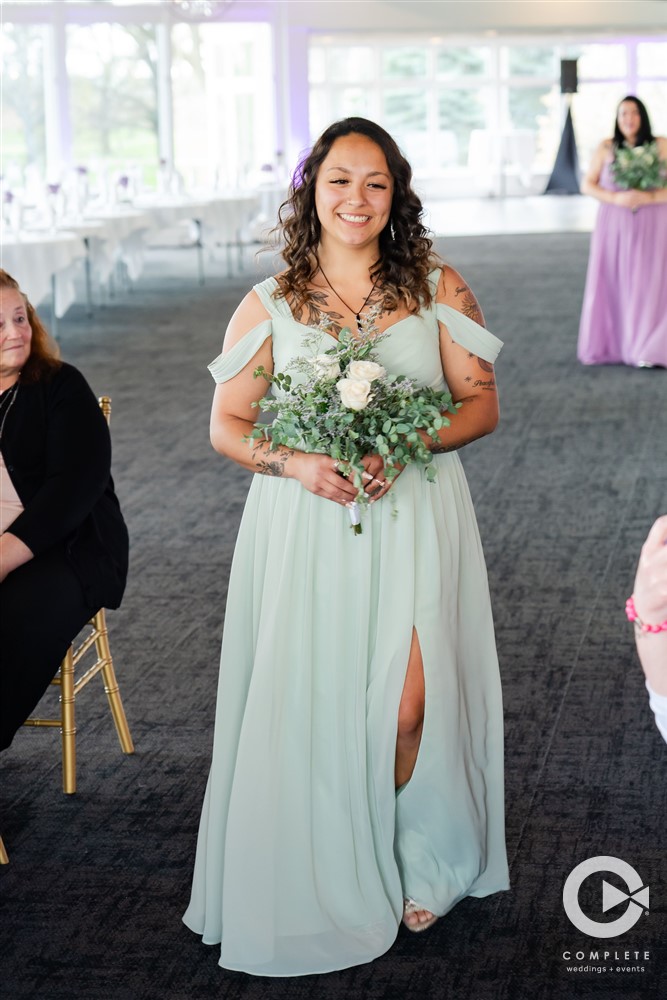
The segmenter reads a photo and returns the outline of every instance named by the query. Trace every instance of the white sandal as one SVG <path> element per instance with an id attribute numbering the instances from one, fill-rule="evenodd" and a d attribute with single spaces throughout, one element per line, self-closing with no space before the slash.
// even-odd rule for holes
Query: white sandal
<path id="1" fill-rule="evenodd" d="M 421 911 L 432 912 L 425 907 L 409 897 L 404 898 L 403 922 L 407 929 L 412 932 L 416 933 L 424 931 L 431 927 L 439 919 L 438 916 L 433 914 L 430 919 L 416 924 L 408 923 L 405 919 L 406 915 Z"/>

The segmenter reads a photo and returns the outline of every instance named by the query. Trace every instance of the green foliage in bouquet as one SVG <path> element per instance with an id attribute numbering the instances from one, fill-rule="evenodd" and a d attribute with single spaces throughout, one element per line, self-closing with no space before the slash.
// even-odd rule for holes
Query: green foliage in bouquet
<path id="1" fill-rule="evenodd" d="M 611 167 L 613 177 L 618 186 L 627 190 L 631 189 L 644 191 L 660 189 L 667 186 L 667 163 L 660 159 L 657 143 L 651 142 L 644 145 L 632 147 L 620 146 L 617 151 Z"/>
<path id="2" fill-rule="evenodd" d="M 438 430 L 451 424 L 445 413 L 455 413 L 460 404 L 454 404 L 450 393 L 416 385 L 414 380 L 388 373 L 377 360 L 373 347 L 389 333 L 379 333 L 375 325 L 375 315 L 371 313 L 362 331 L 355 336 L 347 328 L 341 331 L 337 343 L 323 354 L 315 353 L 321 343 L 322 331 L 315 331 L 303 341 L 312 353 L 292 360 L 289 367 L 304 377 L 296 382 L 289 374 L 268 372 L 261 366 L 253 373 L 272 384 L 275 394 L 266 396 L 254 405 L 275 415 L 271 425 L 257 423 L 248 436 L 249 440 L 270 440 L 272 451 L 279 446 L 329 455 L 340 463 L 339 472 L 351 478 L 358 491 L 357 501 L 363 507 L 368 501 L 363 486 L 363 456 L 379 454 L 383 460 L 387 479 L 394 479 L 403 467 L 415 463 L 422 466 L 429 481 L 435 481 L 436 471 L 432 453 L 419 431 L 438 441 Z"/>

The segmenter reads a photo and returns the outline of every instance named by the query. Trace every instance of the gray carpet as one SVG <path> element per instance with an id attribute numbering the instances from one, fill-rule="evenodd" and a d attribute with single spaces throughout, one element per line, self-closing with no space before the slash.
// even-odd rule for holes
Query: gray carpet
<path id="1" fill-rule="evenodd" d="M 507 825 L 512 891 L 482 900 L 466 900 L 425 936 L 401 933 L 392 951 L 372 964 L 332 975 L 286 980 L 255 979 L 218 968 L 216 948 L 206 947 L 179 922 L 188 897 L 196 833 L 210 754 L 218 659 L 229 566 L 249 475 L 216 456 L 207 442 L 212 384 L 205 365 L 220 349 L 226 320 L 254 276 L 226 280 L 222 265 L 211 262 L 206 287 L 197 288 L 193 253 L 154 251 L 137 286 L 88 320 L 77 306 L 60 325 L 63 355 L 82 369 L 97 392 L 113 395 L 114 475 L 132 537 L 131 577 L 122 609 L 109 615 L 112 648 L 137 753 L 122 757 L 101 692 L 89 687 L 79 698 L 78 793 L 62 796 L 58 734 L 24 729 L 1 760 L 0 825 L 12 862 L 0 872 L 0 994 L 8 1000 L 191 1000 L 195 998 L 373 1000 L 412 996 L 432 1000 L 510 1000 L 514 998 L 657 997 L 667 990 L 664 941 L 665 748 L 653 723 L 623 606 L 630 591 L 639 547 L 654 516 L 667 510 L 667 372 L 578 366 L 574 349 L 588 247 L 587 235 L 453 239 L 440 250 L 463 272 L 482 302 L 489 327 L 507 342 L 497 367 L 503 416 L 497 433 L 463 451 L 489 567 L 505 696 Z M 652 911 L 627 933 L 610 941 L 587 939 L 568 922 L 561 903 L 563 882 L 576 863 L 595 855 L 614 855 L 632 864 L 651 887 Z M 589 949 L 620 953 L 620 961 L 566 962 L 561 954 Z M 592 917 L 600 912 L 599 881 L 584 900 Z M 607 973 L 567 972 L 567 964 L 611 966 Z M 268 256 L 259 277 L 272 270 Z"/>

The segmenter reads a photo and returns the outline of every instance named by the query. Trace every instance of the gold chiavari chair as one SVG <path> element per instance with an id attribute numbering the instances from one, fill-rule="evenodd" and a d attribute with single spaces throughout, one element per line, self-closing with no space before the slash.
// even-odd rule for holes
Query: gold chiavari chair
<path id="1" fill-rule="evenodd" d="M 58 718 L 52 719 L 31 718 L 25 721 L 25 726 L 44 727 L 59 727 L 62 735 L 63 781 L 63 790 L 67 795 L 76 792 L 76 742 L 75 699 L 84 686 L 96 675 L 101 672 L 112 715 L 122 750 L 125 754 L 133 754 L 134 747 L 123 707 L 109 646 L 105 612 L 102 607 L 91 619 L 89 625 L 91 630 L 81 644 L 76 647 L 72 644 L 67 652 L 58 672 L 51 684 L 60 687 L 60 713 Z M 92 649 L 97 658 L 81 676 L 75 676 L 76 669 L 87 654 Z M 98 400 L 108 424 L 111 416 L 111 398 L 104 396 Z"/>
<path id="2" fill-rule="evenodd" d="M 9 860 L 2 837 L 0 835 L 0 864 L 8 864 Z"/>

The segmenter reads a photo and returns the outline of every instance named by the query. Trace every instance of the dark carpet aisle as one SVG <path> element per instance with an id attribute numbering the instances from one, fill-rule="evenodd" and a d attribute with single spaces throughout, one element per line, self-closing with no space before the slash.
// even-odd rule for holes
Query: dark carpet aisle
<path id="1" fill-rule="evenodd" d="M 335 974 L 286 980 L 255 979 L 218 968 L 216 948 L 206 947 L 182 925 L 211 745 L 220 640 L 230 562 L 249 475 L 216 456 L 208 444 L 208 415 L 213 384 L 205 366 L 219 351 L 227 319 L 253 276 L 224 280 L 220 263 L 210 263 L 207 284 L 198 289 L 193 252 L 152 251 L 137 286 L 88 320 L 78 306 L 61 323 L 63 357 L 80 366 L 97 392 L 113 395 L 114 474 L 132 537 L 131 577 L 122 609 L 109 615 L 112 648 L 137 754 L 121 755 L 101 688 L 79 696 L 78 792 L 69 798 L 61 793 L 58 734 L 24 729 L 0 762 L 0 826 L 11 861 L 0 873 L 0 994 L 4 1000 L 302 1000 L 391 1000 L 513 1000 L 517 998 L 647 998 L 667 995 L 665 940 L 665 748 L 654 725 L 624 610 L 642 540 L 656 515 L 667 510 L 667 371 L 579 367 L 575 348 L 589 237 L 562 235 L 455 239 L 440 248 L 477 291 L 490 329 L 507 342 L 497 367 L 503 417 L 497 433 L 463 451 L 489 567 L 505 699 L 507 822 L 512 891 L 482 900 L 467 899 L 425 936 L 402 931 L 392 951 L 372 964 Z M 561 899 L 564 880 L 577 863 L 597 855 L 615 855 L 634 866 L 651 890 L 651 909 L 627 934 L 608 940 L 587 938 L 566 919 Z M 623 913 L 621 906 L 602 918 L 599 880 L 581 899 L 587 913 L 602 920 Z M 566 966 L 606 967 L 606 972 L 570 972 Z"/>

